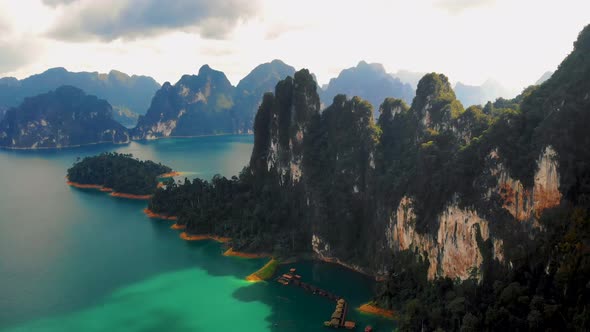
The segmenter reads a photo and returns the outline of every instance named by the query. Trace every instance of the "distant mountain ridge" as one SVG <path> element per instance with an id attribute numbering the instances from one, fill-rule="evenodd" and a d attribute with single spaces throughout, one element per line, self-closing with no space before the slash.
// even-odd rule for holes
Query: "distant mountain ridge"
<path id="1" fill-rule="evenodd" d="M 419 82 L 421 78 L 422 78 L 428 73 L 422 72 L 414 72 L 402 69 L 393 74 L 393 76 L 399 78 L 402 82 L 410 84 L 414 90 L 416 90 Z"/>
<path id="2" fill-rule="evenodd" d="M 455 85 L 454 90 L 458 100 L 465 106 L 478 105 L 485 105 L 488 101 L 492 102 L 501 97 L 507 99 L 513 98 L 516 94 L 510 91 L 494 80 L 488 80 L 479 86 L 468 85 L 458 81 Z"/>
<path id="3" fill-rule="evenodd" d="M 280 60 L 274 60 L 269 63 L 262 64 L 253 69 L 248 75 L 241 80 L 236 87 L 234 102 L 235 105 L 233 111 L 237 117 L 239 132 L 252 132 L 254 118 L 260 104 L 261 97 L 268 92 L 272 92 L 279 81 L 295 74 L 295 68 L 286 64 Z"/>
<path id="4" fill-rule="evenodd" d="M 540 85 L 546 81 L 551 78 L 554 73 L 553 71 L 546 71 L 535 83 L 535 85 Z"/>
<path id="5" fill-rule="evenodd" d="M 370 64 L 364 61 L 361 61 L 354 67 L 342 70 L 337 78 L 332 78 L 325 89 L 319 92 L 321 101 L 323 105 L 330 105 L 334 97 L 341 93 L 351 97 L 356 96 L 360 97 L 370 102 L 373 106 L 374 112 L 378 110 L 379 106 L 385 98 L 390 97 L 399 98 L 410 104 L 415 94 L 415 90 L 410 84 L 402 82 L 400 79 L 386 72 L 385 68 L 382 64 L 374 63 Z"/>
<path id="6" fill-rule="evenodd" d="M 70 72 L 64 68 L 59 67 L 49 69 L 40 74 L 33 75 L 21 80 L 11 77 L 0 78 L 0 107 L 8 108 L 17 106 L 27 97 L 31 97 L 57 89 L 61 86 L 68 85 L 74 86 L 100 98 L 108 100 L 116 111 L 114 115 L 117 120 L 128 127 L 136 124 L 137 114 L 144 114 L 149 107 L 150 101 L 156 90 L 160 88 L 160 84 L 150 77 L 146 76 L 130 76 L 120 71 L 112 70 L 107 74 L 95 72 Z"/>
<path id="7" fill-rule="evenodd" d="M 174 86 L 168 82 L 157 92 L 147 113 L 139 119 L 137 127 L 131 132 L 134 139 L 153 139 L 161 137 L 178 136 L 192 136 L 239 133 L 251 133 L 254 117 L 260 103 L 261 96 L 266 92 L 272 91 L 277 82 L 294 73 L 295 69 L 278 59 L 271 62 L 259 65 L 240 81 L 237 86 L 233 87 L 223 72 L 215 70 L 207 65 L 202 66 L 197 75 L 184 75 Z"/>
<path id="8" fill-rule="evenodd" d="M 273 90 L 278 82 L 295 73 L 295 69 L 278 59 L 257 66 L 234 87 L 223 72 L 215 70 L 207 65 L 202 66 L 196 75 L 184 75 L 173 85 L 168 82 L 158 89 L 158 83 L 146 76 L 130 76 L 114 70 L 108 74 L 90 73 L 72 73 L 62 68 L 54 68 L 22 80 L 9 77 L 0 79 L 0 120 L 8 108 L 2 104 L 13 104 L 29 92 L 51 90 L 51 86 L 67 81 L 88 93 L 107 100 L 112 105 L 112 118 L 129 128 L 136 124 L 129 132 L 132 139 L 154 139 L 164 137 L 178 137 L 229 134 L 244 134 L 253 132 L 254 118 L 264 94 Z M 338 76 L 330 80 L 323 90 L 318 89 L 318 93 L 324 106 L 329 105 L 337 94 L 345 94 L 351 97 L 358 96 L 366 100 L 372 105 L 374 116 L 378 116 L 379 106 L 382 100 L 393 97 L 411 103 L 414 97 L 417 80 L 421 73 L 400 70 L 393 74 L 387 72 L 382 64 L 360 61 L 357 66 L 343 70 Z M 458 82 L 455 87 L 456 97 L 464 106 L 482 104 L 500 97 L 507 97 L 511 94 L 498 83 L 489 80 L 480 86 L 470 86 Z M 140 115 L 132 110 L 145 107 L 145 114 Z M 130 107 L 117 105 L 122 103 L 135 106 Z M 310 74 L 316 83 L 315 76 Z M 150 90 L 153 94 L 148 96 Z"/>

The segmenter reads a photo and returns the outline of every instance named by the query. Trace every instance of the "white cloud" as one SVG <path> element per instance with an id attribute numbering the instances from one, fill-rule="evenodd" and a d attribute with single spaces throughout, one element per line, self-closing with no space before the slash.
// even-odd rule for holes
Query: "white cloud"
<path id="1" fill-rule="evenodd" d="M 24 66 L 29 64 L 36 59 L 37 50 L 36 49 L 37 45 L 32 42 L 25 40 L 0 40 L 0 74 L 14 71 Z"/>
<path id="2" fill-rule="evenodd" d="M 36 57 L 18 65 L 7 60 L 0 65 L 12 75 L 22 77 L 43 71 L 50 67 L 62 66 L 75 71 L 81 70 L 106 72 L 114 68 L 128 73 L 149 75 L 161 82 L 167 81 L 176 82 L 182 74 L 195 73 L 201 65 L 208 63 L 214 68 L 224 71 L 232 82 L 236 83 L 257 65 L 275 59 L 280 59 L 297 68 L 309 68 L 323 84 L 343 69 L 354 66 L 360 61 L 383 63 L 389 73 L 404 69 L 416 72 L 442 72 L 455 82 L 478 85 L 491 78 L 508 87 L 519 90 L 536 81 L 546 70 L 554 70 L 571 50 L 578 33 L 590 20 L 590 2 L 586 0 L 563 0 L 558 4 L 553 0 L 510 0 L 454 2 L 458 12 L 440 8 L 440 0 L 259 0 L 256 9 L 223 13 L 236 18 L 228 24 L 222 39 L 209 39 L 220 33 L 214 28 L 224 23 L 208 17 L 216 17 L 223 7 L 201 14 L 196 22 L 188 15 L 181 15 L 182 19 L 170 23 L 166 18 L 156 22 L 147 13 L 155 12 L 147 7 L 135 7 L 136 13 L 128 13 L 130 2 L 145 5 L 156 0 L 77 0 L 65 5 L 64 0 L 0 0 L 0 11 L 13 31 L 0 36 L 0 41 L 14 45 L 20 40 L 32 40 L 45 46 L 31 48 Z M 49 30 L 68 25 L 78 38 L 62 40 L 46 37 Z M 172 8 L 158 13 L 170 18 L 179 10 Z M 73 22 L 85 23 L 80 29 L 74 28 Z M 78 13 L 88 13 L 78 17 L 66 18 Z M 130 22 L 120 23 L 122 17 L 128 17 Z M 158 3 L 169 4 L 174 0 L 163 0 Z M 99 10 L 93 16 L 89 8 Z M 189 0 L 176 0 L 177 5 Z"/>
<path id="3" fill-rule="evenodd" d="M 494 5 L 496 2 L 496 0 L 438 0 L 435 4 L 440 8 L 448 11 L 453 14 L 457 14 L 462 12 L 465 10 L 481 7 Z"/>
<path id="4" fill-rule="evenodd" d="M 90 39 L 97 39 L 105 41 L 111 41 L 120 38 L 130 40 L 138 38 L 147 38 L 176 30 L 199 32 L 205 38 L 219 39 L 226 38 L 238 23 L 254 15 L 258 6 L 258 0 L 170 0 L 166 1 L 156 0 L 80 0 L 76 1 L 62 0 L 43 0 L 52 5 L 69 3 L 64 9 L 50 32 L 50 36 L 62 40 L 81 42 Z"/>
<path id="5" fill-rule="evenodd" d="M 79 0 L 42 0 L 43 3 L 51 7 L 57 7 L 63 5 L 68 5 Z"/>

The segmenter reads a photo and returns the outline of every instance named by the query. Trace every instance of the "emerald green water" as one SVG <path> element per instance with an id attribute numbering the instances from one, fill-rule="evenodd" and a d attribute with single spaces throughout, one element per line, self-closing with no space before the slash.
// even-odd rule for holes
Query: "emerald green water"
<path id="1" fill-rule="evenodd" d="M 177 231 L 169 229 L 170 222 L 149 219 L 142 212 L 146 202 L 114 198 L 98 191 L 74 189 L 65 184 L 65 171 L 77 158 L 106 151 L 133 153 L 136 157 L 158 161 L 194 176 L 209 178 L 217 173 L 227 176 L 237 174 L 248 161 L 252 146 L 252 136 L 222 136 L 187 139 L 171 139 L 120 146 L 105 145 L 55 151 L 0 151 L 0 327 L 0 331 L 326 331 L 322 324 L 332 313 L 335 305 L 328 300 L 275 282 L 247 283 L 243 278 L 264 264 L 265 260 L 252 260 L 221 256 L 223 248 L 213 241 L 189 242 L 179 240 Z M 371 298 L 373 283 L 365 277 L 332 264 L 303 262 L 280 268 L 297 267 L 304 279 L 347 298 L 353 307 Z M 367 323 L 377 327 L 377 331 L 392 331 L 393 323 L 351 311 L 350 318 L 358 323 L 360 332 Z"/>

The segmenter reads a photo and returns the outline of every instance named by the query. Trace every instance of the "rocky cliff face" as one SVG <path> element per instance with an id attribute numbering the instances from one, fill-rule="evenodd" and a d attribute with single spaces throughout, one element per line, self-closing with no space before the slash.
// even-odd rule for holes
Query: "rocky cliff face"
<path id="1" fill-rule="evenodd" d="M 82 90 L 69 86 L 63 86 L 54 91 L 34 97 L 26 99 L 19 107 L 8 110 L 5 117 L 0 123 L 0 145 L 5 147 L 18 148 L 50 148 L 83 145 L 103 142 L 118 143 L 129 143 L 129 136 L 126 129 L 113 119 L 113 111 L 111 107 L 105 100 L 101 100 L 94 96 L 86 95 Z"/>
<path id="2" fill-rule="evenodd" d="M 229 114 L 233 104 L 233 87 L 222 72 L 216 71 L 205 65 L 199 71 L 198 75 L 185 75 L 173 86 L 166 82 L 153 98 L 152 103 L 145 116 L 140 117 L 137 127 L 132 131 L 133 139 L 151 139 L 170 136 L 195 136 L 228 133 L 232 132 L 231 118 Z"/>
<path id="3" fill-rule="evenodd" d="M 388 98 L 381 104 L 379 121 L 375 123 L 371 104 L 358 97 L 335 96 L 330 106 L 321 111 L 315 80 L 306 69 L 276 84 L 275 92 L 265 94 L 254 122 L 255 141 L 249 168 L 234 180 L 219 180 L 210 189 L 232 199 L 231 204 L 241 207 L 239 219 L 218 214 L 216 206 L 210 211 L 220 222 L 200 219 L 195 211 L 187 211 L 187 229 L 210 229 L 223 235 L 229 232 L 243 249 L 274 251 L 288 255 L 294 252 L 313 252 L 318 258 L 334 261 L 373 275 L 382 275 L 391 269 L 400 257 L 421 256 L 429 263 L 428 278 L 448 277 L 454 279 L 480 278 L 486 272 L 522 262 L 521 249 L 545 231 L 540 220 L 547 211 L 563 203 L 586 204 L 590 193 L 590 152 L 579 143 L 588 141 L 587 130 L 590 98 L 586 98 L 590 68 L 584 55 L 574 52 L 548 81 L 539 87 L 525 90 L 519 97 L 465 110 L 444 75 L 433 73 L 425 75 L 420 81 L 411 108 L 403 100 Z M 589 32 L 576 45 L 589 50 Z M 201 100 L 201 94 L 186 93 L 195 100 Z M 191 199 L 191 190 L 186 189 L 182 196 Z M 216 193 L 214 199 L 204 194 L 204 198 L 219 203 Z M 228 195 L 228 186 L 236 191 Z"/>
<path id="4" fill-rule="evenodd" d="M 478 276 L 483 259 L 480 247 L 482 242 L 491 239 L 493 251 L 493 258 L 501 262 L 504 260 L 503 241 L 501 237 L 490 234 L 489 221 L 479 215 L 475 209 L 461 208 L 456 200 L 448 204 L 444 210 L 435 217 L 439 228 L 435 234 L 422 234 L 416 231 L 415 225 L 417 217 L 413 207 L 413 199 L 405 195 L 390 217 L 386 232 L 388 245 L 393 250 L 409 250 L 422 254 L 429 263 L 428 277 L 432 279 L 439 277 L 466 279 L 474 274 Z M 559 174 L 557 170 L 556 152 L 548 146 L 538 160 L 538 169 L 535 175 L 535 180 L 533 188 L 525 188 L 520 181 L 512 179 L 501 165 L 491 173 L 496 177 L 498 185 L 487 194 L 487 199 L 492 199 L 494 193 L 501 197 L 501 206 L 513 216 L 516 221 L 525 222 L 538 227 L 537 221 L 545 210 L 559 205 L 563 196 L 559 190 Z M 497 153 L 493 151 L 490 158 L 497 159 Z"/>
<path id="5" fill-rule="evenodd" d="M 437 216 L 438 230 L 435 236 L 416 232 L 414 225 L 417 217 L 412 207 L 413 203 L 411 198 L 403 197 L 396 211 L 390 218 L 390 222 L 386 231 L 389 247 L 394 250 L 410 250 L 422 254 L 429 263 L 428 278 L 433 279 L 437 277 L 449 277 L 453 279 L 466 279 L 473 275 L 479 276 L 479 269 L 483 261 L 479 246 L 480 242 L 487 240 L 490 236 L 488 221 L 480 217 L 476 211 L 468 209 L 461 209 L 456 202 L 451 203 Z M 495 259 L 503 259 L 501 240 L 493 242 Z"/>
<path id="6" fill-rule="evenodd" d="M 294 78 L 288 77 L 277 85 L 275 94 L 266 95 L 258 113 L 255 124 L 256 131 L 255 140 L 255 148 L 252 161 L 260 163 L 253 169 L 260 174 L 267 172 L 275 174 L 280 180 L 281 184 L 289 183 L 293 185 L 298 183 L 302 174 L 303 144 L 304 138 L 307 134 L 310 121 L 318 115 L 320 110 L 319 99 L 316 92 L 316 86 L 310 73 L 305 70 L 297 73 Z"/>
<path id="7" fill-rule="evenodd" d="M 480 278 L 483 260 L 490 259 L 507 264 L 503 232 L 498 230 L 500 221 L 517 225 L 521 223 L 535 227 L 543 211 L 558 205 L 563 197 L 559 184 L 558 153 L 548 145 L 536 160 L 533 184 L 528 187 L 511 175 L 492 140 L 484 139 L 491 117 L 476 106 L 464 111 L 444 74 L 428 74 L 419 83 L 416 97 L 410 108 L 402 100 L 388 99 L 382 104 L 378 128 L 373 121 L 371 105 L 358 98 L 335 97 L 333 104 L 320 113 L 315 92 L 315 84 L 307 72 L 298 72 L 295 79 L 288 79 L 278 84 L 274 95 L 265 96 L 255 122 L 255 144 L 251 165 L 255 175 L 266 176 L 273 173 L 285 190 L 295 193 L 306 207 L 311 249 L 320 259 L 334 261 L 361 271 L 378 275 L 386 272 L 388 264 L 394 264 L 396 251 L 412 251 L 429 261 L 428 278 L 448 277 L 455 279 Z M 491 257 L 486 256 L 486 249 L 491 247 Z"/>
<path id="8" fill-rule="evenodd" d="M 212 182 L 194 181 L 157 194 L 149 207 L 160 214 L 178 210 L 179 220 L 191 232 L 209 232 L 233 238 L 232 246 L 246 250 L 271 252 L 289 257 L 301 252 L 385 279 L 375 301 L 388 307 L 402 305 L 411 330 L 443 328 L 456 331 L 462 323 L 474 331 L 483 326 L 506 326 L 517 324 L 521 330 L 537 329 L 540 315 L 558 327 L 569 318 L 554 315 L 557 306 L 578 306 L 577 311 L 565 310 L 571 320 L 582 320 L 587 310 L 585 303 L 588 282 L 587 245 L 590 202 L 590 150 L 584 142 L 589 142 L 590 108 L 590 26 L 580 36 L 575 49 L 550 79 L 538 87 L 528 88 L 514 100 L 502 100 L 465 110 L 457 99 L 445 75 L 433 73 L 423 76 L 411 106 L 398 99 L 388 98 L 381 104 L 378 124 L 374 123 L 372 105 L 358 97 L 335 96 L 332 104 L 320 112 L 316 84 L 306 69 L 278 83 L 274 93 L 265 94 L 254 123 L 255 141 L 250 164 L 237 179 L 214 178 Z M 442 315 L 453 315 L 441 326 Z M 452 281 L 472 279 L 461 285 Z M 235 207 L 230 214 L 225 212 L 227 206 Z M 193 201 L 201 206 L 189 208 Z"/>
<path id="9" fill-rule="evenodd" d="M 510 175 L 508 170 L 500 163 L 497 164 L 497 168 L 492 172 L 498 177 L 498 185 L 495 190 L 499 193 L 502 200 L 502 207 L 508 211 L 514 218 L 520 221 L 534 222 L 534 220 L 539 218 L 543 211 L 556 206 L 560 203 L 563 196 L 559 189 L 559 176 L 556 151 L 550 146 L 547 146 L 537 162 L 537 170 L 534 177 L 534 184 L 532 188 L 527 188 L 518 180 L 513 179 Z M 493 151 L 490 156 L 496 160 L 498 157 L 497 152 Z"/>

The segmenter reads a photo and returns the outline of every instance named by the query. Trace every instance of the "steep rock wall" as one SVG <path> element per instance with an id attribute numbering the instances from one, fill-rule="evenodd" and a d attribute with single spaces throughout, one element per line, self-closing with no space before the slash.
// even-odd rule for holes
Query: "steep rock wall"
<path id="1" fill-rule="evenodd" d="M 443 277 L 458 278 L 463 280 L 469 278 L 474 268 L 480 269 L 483 259 L 478 242 L 478 233 L 484 241 L 491 238 L 494 252 L 493 256 L 500 261 L 504 261 L 503 241 L 490 234 L 489 222 L 474 210 L 460 208 L 455 198 L 437 217 L 438 230 L 435 235 L 417 233 L 415 226 L 417 216 L 414 210 L 412 197 L 404 196 L 390 217 L 386 230 L 388 245 L 394 251 L 411 250 L 428 258 L 429 264 L 428 278 Z M 497 151 L 492 151 L 490 158 L 497 162 L 496 167 L 491 173 L 497 178 L 497 187 L 490 190 L 487 199 L 491 198 L 491 192 L 495 190 L 501 197 L 502 207 L 508 211 L 516 220 L 537 225 L 536 220 L 545 209 L 553 207 L 560 203 L 562 195 L 559 189 L 559 177 L 556 153 L 552 147 L 547 146 L 537 161 L 537 171 L 534 178 L 534 186 L 530 189 L 525 188 L 520 181 L 513 179 L 503 165 L 499 162 Z"/>
<path id="2" fill-rule="evenodd" d="M 474 211 L 459 208 L 456 203 L 449 204 L 443 212 L 437 216 L 439 226 L 436 237 L 429 234 L 421 234 L 415 231 L 416 215 L 412 207 L 413 203 L 412 199 L 406 196 L 402 198 L 399 205 L 390 218 L 386 232 L 389 246 L 392 250 L 411 250 L 425 256 L 430 264 L 428 272 L 429 280 L 438 277 L 449 277 L 453 279 L 458 278 L 463 280 L 469 278 L 473 268 L 479 269 L 483 261 L 477 239 L 479 234 L 483 240 L 487 240 L 490 236 L 489 232 L 488 221 L 482 218 Z M 501 241 L 493 241 L 495 259 L 503 259 Z"/>
<path id="3" fill-rule="evenodd" d="M 492 173 L 498 177 L 498 185 L 496 189 L 502 200 L 503 207 L 516 219 L 520 221 L 534 222 L 534 220 L 539 218 L 543 210 L 556 206 L 561 202 L 562 195 L 559 189 L 559 176 L 557 158 L 557 154 L 551 146 L 547 146 L 537 161 L 537 170 L 534 177 L 534 184 L 533 188 L 525 188 L 519 180 L 513 179 L 507 169 L 500 162 Z M 493 150 L 489 157 L 498 159 L 498 153 Z"/>

